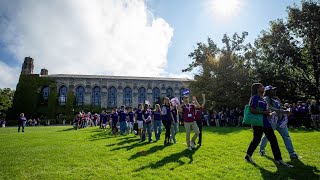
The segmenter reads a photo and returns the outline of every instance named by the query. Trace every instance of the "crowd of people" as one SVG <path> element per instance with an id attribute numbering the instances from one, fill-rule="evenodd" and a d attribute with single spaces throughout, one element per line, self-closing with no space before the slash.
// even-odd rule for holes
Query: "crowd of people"
<path id="1" fill-rule="evenodd" d="M 109 113 L 103 111 L 99 114 L 81 111 L 74 117 L 73 125 L 75 129 L 85 128 L 89 126 L 98 126 L 106 131 L 107 127 L 111 129 L 111 133 L 116 136 L 117 135 L 134 134 L 138 136 L 142 142 L 147 140 L 150 144 L 154 133 L 154 141 L 159 141 L 162 133 L 162 125 L 165 129 L 165 134 L 164 145 L 177 142 L 176 135 L 177 134 L 182 120 L 187 132 L 187 136 L 186 138 L 189 151 L 196 146 L 195 140 L 200 135 L 198 143 L 201 147 L 201 140 L 202 122 L 204 118 L 209 126 L 209 116 L 203 112 L 205 101 L 205 95 L 203 95 L 203 105 L 198 104 L 196 97 L 192 97 L 192 103 L 189 102 L 189 95 L 184 95 L 182 105 L 177 98 L 170 99 L 166 96 L 162 105 L 156 104 L 152 110 L 147 100 L 145 104 L 139 104 L 137 110 L 130 107 L 121 106 L 119 109 L 115 108 Z M 194 129 L 196 133 L 190 141 L 190 133 L 191 129 Z"/>
<path id="2" fill-rule="evenodd" d="M 240 127 L 245 120 L 248 112 L 243 109 L 238 108 L 232 109 L 226 108 L 219 111 L 215 111 L 210 115 L 209 111 L 204 112 L 205 106 L 205 95 L 203 94 L 201 106 L 194 95 L 191 102 L 189 100 L 189 94 L 186 92 L 181 103 L 177 98 L 170 99 L 165 97 L 162 105 L 156 104 L 153 109 L 147 101 L 143 104 L 139 104 L 137 110 L 130 107 L 121 106 L 119 109 L 115 108 L 109 113 L 102 111 L 100 114 L 81 111 L 74 118 L 73 125 L 75 129 L 85 128 L 91 126 L 98 126 L 105 131 L 108 127 L 114 136 L 120 135 L 121 136 L 128 134 L 134 134 L 143 142 L 148 141 L 149 143 L 153 142 L 153 135 L 155 143 L 161 139 L 162 127 L 165 127 L 164 144 L 165 146 L 172 143 L 177 143 L 176 135 L 179 130 L 179 125 L 184 125 L 186 133 L 186 139 L 187 149 L 190 150 L 202 145 L 202 129 L 203 125 L 220 127 L 229 126 L 235 126 Z M 312 100 L 309 105 L 300 101 L 296 104 L 282 104 L 281 100 L 276 96 L 276 88 L 271 86 L 264 87 L 261 83 L 254 83 L 251 89 L 252 95 L 249 102 L 250 109 L 250 113 L 260 115 L 262 120 L 262 125 L 251 125 L 253 129 L 253 139 L 248 148 L 245 160 L 251 163 L 255 163 L 252 159 L 253 153 L 260 143 L 260 148 L 259 152 L 261 156 L 266 156 L 266 150 L 267 142 L 270 141 L 272 152 L 277 163 L 291 168 L 292 166 L 284 162 L 282 158 L 277 139 L 274 133 L 274 130 L 278 131 L 282 138 L 289 154 L 291 158 L 301 158 L 295 151 L 288 129 L 289 125 L 296 128 L 303 126 L 306 128 L 319 128 L 320 108 L 318 101 Z M 34 125 L 40 124 L 37 120 L 28 121 L 22 112 L 19 121 L 18 133 L 21 127 L 23 133 L 25 124 Z M 195 132 L 190 140 L 191 130 Z"/>

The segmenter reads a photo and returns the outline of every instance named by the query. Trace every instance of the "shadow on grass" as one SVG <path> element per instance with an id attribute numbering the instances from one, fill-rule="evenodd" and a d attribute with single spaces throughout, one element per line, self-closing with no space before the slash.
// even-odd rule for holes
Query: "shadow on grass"
<path id="1" fill-rule="evenodd" d="M 243 130 L 247 130 L 251 128 L 249 127 L 203 127 L 203 132 L 210 133 L 223 134 L 221 135 L 232 133 L 238 133 L 242 131 Z"/>
<path id="2" fill-rule="evenodd" d="M 120 142 L 112 144 L 107 144 L 106 147 L 117 146 L 121 146 L 127 144 L 128 144 L 139 141 L 141 140 L 136 138 L 138 137 L 134 137 L 132 136 L 130 137 L 126 137 L 118 139 L 119 141 L 120 139 Z"/>
<path id="3" fill-rule="evenodd" d="M 272 158 L 268 156 L 265 157 L 273 162 L 274 162 L 277 167 L 277 171 L 276 172 L 272 172 L 265 169 L 256 164 L 253 165 L 259 169 L 264 180 L 265 179 L 320 179 L 320 175 L 319 177 L 320 172 L 317 168 L 317 167 L 305 165 L 300 159 L 291 159 L 290 164 L 294 166 L 293 168 L 290 168 L 279 165 L 273 160 L 273 158 Z"/>
<path id="4" fill-rule="evenodd" d="M 111 133 L 110 135 L 110 132 L 101 130 L 99 131 L 94 131 L 99 133 L 92 134 L 89 139 L 89 141 L 95 141 L 99 140 L 108 139 L 114 137 Z"/>
<path id="5" fill-rule="evenodd" d="M 68 131 L 77 130 L 73 128 L 73 127 L 71 128 L 65 129 L 57 131 L 58 132 L 64 132 Z"/>
<path id="6" fill-rule="evenodd" d="M 142 142 L 141 143 L 139 139 L 135 140 L 132 141 L 137 143 L 124 146 L 122 146 L 109 150 L 112 151 L 116 151 L 124 149 L 129 150 L 131 150 L 138 147 L 143 146 L 150 143 L 146 142 Z M 139 141 L 139 142 L 137 142 L 135 141 Z"/>
<path id="7" fill-rule="evenodd" d="M 140 157 L 149 155 L 161 150 L 162 150 L 167 146 L 161 145 L 156 145 L 158 146 L 154 146 L 150 148 L 150 149 L 146 151 L 142 151 L 138 152 L 130 157 L 128 160 L 132 160 L 136 159 Z"/>
<path id="8" fill-rule="evenodd" d="M 154 163 L 150 163 L 149 165 L 143 166 L 133 171 L 136 171 L 134 172 L 142 171 L 147 168 L 156 169 L 160 168 L 169 163 L 179 163 L 178 167 L 179 166 L 183 166 L 182 165 L 186 164 L 181 158 L 185 157 L 189 158 L 189 160 L 188 164 L 191 164 L 193 161 L 193 157 L 194 153 L 200 148 L 196 148 L 191 151 L 186 149 L 186 150 L 183 151 L 178 153 L 172 154 L 171 155 L 166 157 L 161 160 Z M 173 170 L 174 170 L 174 168 L 170 169 Z"/>

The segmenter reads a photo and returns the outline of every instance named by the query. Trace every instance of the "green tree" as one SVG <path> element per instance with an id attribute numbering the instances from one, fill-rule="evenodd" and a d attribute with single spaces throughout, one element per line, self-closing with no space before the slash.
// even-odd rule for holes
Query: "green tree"
<path id="1" fill-rule="evenodd" d="M 198 70 L 195 76 L 195 80 L 188 83 L 193 95 L 195 95 L 200 98 L 202 93 L 206 93 L 207 107 L 217 109 L 224 107 L 236 107 L 244 105 L 248 100 L 250 95 L 249 88 L 251 81 L 249 75 L 250 69 L 245 65 L 246 61 L 245 60 L 250 52 L 251 46 L 250 44 L 244 44 L 244 39 L 248 34 L 247 32 L 243 32 L 240 37 L 236 32 L 231 38 L 224 34 L 222 41 L 224 45 L 222 48 L 218 48 L 216 44 L 209 38 L 207 44 L 203 43 L 198 43 L 196 49 L 188 55 L 193 60 L 186 69 L 182 70 L 184 72 L 191 71 L 195 69 Z"/>
<path id="2" fill-rule="evenodd" d="M 12 103 L 14 94 L 15 91 L 10 89 L 11 88 L 7 88 L 1 89 L 0 87 L 0 118 L 2 117 L 6 117 L 7 113 L 8 110 L 12 107 Z"/>
<path id="3" fill-rule="evenodd" d="M 299 89 L 299 87 L 305 86 L 307 77 L 307 75 L 303 73 L 300 67 L 300 63 L 302 62 L 301 49 L 298 45 L 298 41 L 293 38 L 289 30 L 283 20 L 279 19 L 278 20 L 270 22 L 270 29 L 262 31 L 261 35 L 256 39 L 255 44 L 255 57 L 252 62 L 252 67 L 256 72 L 252 74 L 256 80 L 261 82 L 265 85 L 272 85 L 278 87 L 278 94 L 281 98 L 286 99 L 296 100 L 305 95 Z"/>
<path id="4" fill-rule="evenodd" d="M 314 96 L 320 97 L 320 35 L 320 2 L 308 1 L 302 1 L 301 7 L 296 6 L 292 7 L 288 7 L 288 27 L 292 33 L 297 39 L 301 39 L 302 55 L 302 61 L 297 64 L 302 71 L 302 73 L 306 74 L 306 80 L 308 86 L 306 87 L 309 93 Z"/>
<path id="5" fill-rule="evenodd" d="M 255 80 L 260 81 L 266 85 L 270 84 L 278 87 L 278 95 L 285 100 L 294 101 L 299 99 L 318 98 L 320 97 L 319 84 L 320 70 L 319 72 L 320 54 L 320 8 L 319 4 L 311 1 L 303 1 L 300 9 L 298 6 L 288 7 L 288 23 L 280 19 L 270 22 L 270 28 L 262 32 L 255 42 L 254 53 L 253 59 L 250 60 L 250 65 L 254 71 L 253 75 Z"/>

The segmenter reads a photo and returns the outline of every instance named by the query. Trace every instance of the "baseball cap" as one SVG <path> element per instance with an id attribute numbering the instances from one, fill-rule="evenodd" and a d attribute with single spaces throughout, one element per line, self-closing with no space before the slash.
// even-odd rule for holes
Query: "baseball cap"
<path id="1" fill-rule="evenodd" d="M 266 91 L 271 90 L 273 90 L 277 88 L 270 85 L 269 85 L 267 86 L 266 86 L 264 90 Z"/>

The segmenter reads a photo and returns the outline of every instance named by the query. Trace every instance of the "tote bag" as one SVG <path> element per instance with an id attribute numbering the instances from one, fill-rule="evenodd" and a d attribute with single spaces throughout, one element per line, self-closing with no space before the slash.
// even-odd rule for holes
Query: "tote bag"
<path id="1" fill-rule="evenodd" d="M 245 124 L 257 126 L 263 126 L 263 115 L 261 114 L 252 114 L 250 111 L 251 108 L 250 105 L 246 105 L 244 111 L 244 112 L 243 124 Z M 262 110 L 261 108 L 257 107 L 257 110 Z"/>

